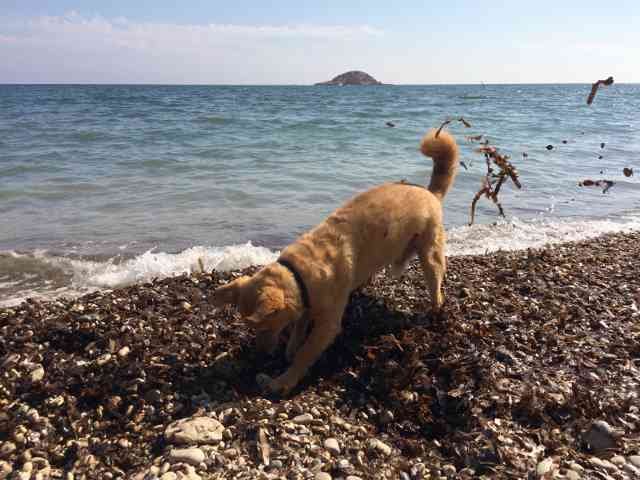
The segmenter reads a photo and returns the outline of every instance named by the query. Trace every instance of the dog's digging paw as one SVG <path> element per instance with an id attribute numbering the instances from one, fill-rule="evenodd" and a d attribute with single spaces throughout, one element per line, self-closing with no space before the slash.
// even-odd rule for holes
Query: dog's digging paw
<path id="1" fill-rule="evenodd" d="M 264 392 L 269 392 L 269 387 L 273 380 L 271 377 L 263 373 L 260 373 L 256 375 L 256 382 L 259 388 Z"/>
<path id="2" fill-rule="evenodd" d="M 281 376 L 275 379 L 273 379 L 265 374 L 261 373 L 256 376 L 256 381 L 261 390 L 266 394 L 281 396 L 287 396 L 292 389 L 294 385 L 289 385 L 289 383 Z"/>

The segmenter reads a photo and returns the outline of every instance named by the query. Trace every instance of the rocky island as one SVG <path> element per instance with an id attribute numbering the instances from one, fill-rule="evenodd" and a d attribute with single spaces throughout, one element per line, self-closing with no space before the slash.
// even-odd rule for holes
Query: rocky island
<path id="1" fill-rule="evenodd" d="M 316 83 L 315 85 L 336 85 L 340 86 L 347 85 L 382 85 L 382 82 L 380 82 L 367 73 L 360 71 L 350 71 L 335 77 L 329 81 Z"/>

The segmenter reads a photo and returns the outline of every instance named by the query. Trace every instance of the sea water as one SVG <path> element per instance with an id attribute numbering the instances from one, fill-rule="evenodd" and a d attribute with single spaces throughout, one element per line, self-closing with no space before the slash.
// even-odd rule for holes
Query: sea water
<path id="1" fill-rule="evenodd" d="M 458 139 L 464 164 L 444 204 L 451 256 L 534 246 L 640 228 L 640 188 L 638 176 L 624 177 L 622 168 L 631 167 L 640 176 L 640 84 L 615 84 L 599 91 L 592 106 L 585 105 L 590 85 L 565 85 L 467 85 L 346 87 L 310 86 L 192 86 L 0 85 L 0 305 L 12 305 L 29 296 L 51 299 L 198 270 L 200 260 L 206 268 L 231 269 L 273 261 L 278 251 L 353 195 L 379 183 L 402 179 L 427 185 L 432 165 L 418 150 L 420 138 L 430 128 L 439 126 L 444 120 L 465 117 L 471 128 L 455 121 L 447 127 Z M 465 137 L 482 134 L 512 160 L 520 175 L 521 191 L 507 180 L 499 195 L 507 217 L 501 220 L 494 204 L 483 196 L 478 203 L 475 226 L 468 227 L 470 204 L 486 173 L 485 158 L 474 151 L 479 145 Z M 583 179 L 615 181 L 611 190 L 577 185 Z"/>

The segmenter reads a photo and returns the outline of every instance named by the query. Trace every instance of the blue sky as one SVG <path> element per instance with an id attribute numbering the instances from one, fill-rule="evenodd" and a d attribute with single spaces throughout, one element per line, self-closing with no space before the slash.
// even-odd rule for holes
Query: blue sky
<path id="1" fill-rule="evenodd" d="M 589 82 L 611 75 L 621 82 L 640 82 L 640 2 L 569 1 L 501 2 L 387 0 L 306 2 L 286 0 L 185 1 L 147 0 L 76 1 L 68 0 L 0 0 L 0 82 L 284 84 L 307 84 L 327 79 L 349 69 L 362 69 L 387 83 L 468 83 Z"/>

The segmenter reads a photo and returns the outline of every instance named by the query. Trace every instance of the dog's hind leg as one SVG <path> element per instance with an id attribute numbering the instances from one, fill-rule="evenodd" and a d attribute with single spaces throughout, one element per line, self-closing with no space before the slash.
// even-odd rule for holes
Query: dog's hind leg
<path id="1" fill-rule="evenodd" d="M 392 277 L 397 279 L 401 277 L 410 262 L 413 254 L 391 264 L 390 272 Z"/>
<path id="2" fill-rule="evenodd" d="M 392 263 L 390 273 L 393 278 L 400 278 L 412 259 L 416 254 L 416 238 L 414 237 L 410 242 L 403 253 L 401 258 Z"/>
<path id="3" fill-rule="evenodd" d="M 442 284 L 446 269 L 445 244 L 445 233 L 442 226 L 438 225 L 432 231 L 426 232 L 426 235 L 420 239 L 421 243 L 418 247 L 418 254 L 425 278 L 426 283 L 431 296 L 432 308 L 435 312 L 439 312 L 444 302 L 444 296 L 442 292 Z"/>

